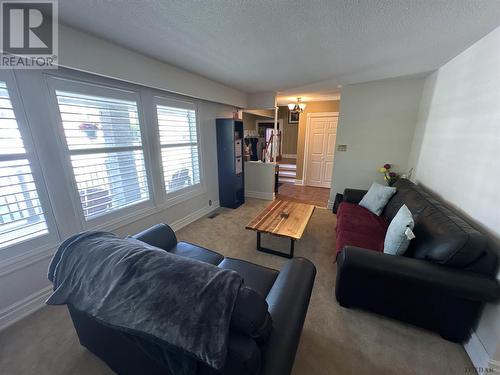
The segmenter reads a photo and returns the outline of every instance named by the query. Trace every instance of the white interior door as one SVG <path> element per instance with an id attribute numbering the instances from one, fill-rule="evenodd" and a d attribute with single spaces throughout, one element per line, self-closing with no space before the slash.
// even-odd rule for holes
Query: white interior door
<path id="1" fill-rule="evenodd" d="M 332 176 L 335 144 L 338 119 L 338 115 L 332 116 L 315 115 L 311 114 L 308 119 L 307 126 L 307 143 L 305 179 L 305 185 L 330 188 Z"/>

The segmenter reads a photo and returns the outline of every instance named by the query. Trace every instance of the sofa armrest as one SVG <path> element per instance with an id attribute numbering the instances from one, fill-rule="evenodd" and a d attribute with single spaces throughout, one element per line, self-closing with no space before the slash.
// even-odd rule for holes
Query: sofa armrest
<path id="1" fill-rule="evenodd" d="M 496 302 L 500 296 L 500 288 L 497 281 L 476 273 L 446 267 L 423 260 L 386 254 L 351 246 L 346 246 L 337 258 L 337 275 L 336 292 L 337 300 L 342 301 L 342 294 L 348 292 L 345 287 L 349 288 L 347 284 L 361 276 L 365 279 L 369 278 L 372 282 L 386 286 L 391 284 L 394 289 L 401 288 L 401 293 L 405 293 L 406 286 L 410 285 L 414 287 L 426 288 L 463 299 L 484 302 Z M 348 276 L 348 280 L 340 281 Z"/>
<path id="2" fill-rule="evenodd" d="M 343 197 L 343 202 L 358 204 L 362 199 L 367 192 L 367 190 L 353 189 L 348 188 L 344 190 Z"/>
<path id="3" fill-rule="evenodd" d="M 166 224 L 157 224 L 137 234 L 132 236 L 134 238 L 148 244 L 168 251 L 174 247 L 177 243 L 177 239 L 175 234 L 171 227 Z"/>
<path id="4" fill-rule="evenodd" d="M 263 349 L 263 358 L 262 375 L 289 375 L 291 371 L 307 311 L 316 273 L 316 269 L 312 262 L 306 259 L 298 257 L 292 259 L 285 263 L 278 276 L 266 299 L 273 322 L 273 330 L 269 339 Z"/>

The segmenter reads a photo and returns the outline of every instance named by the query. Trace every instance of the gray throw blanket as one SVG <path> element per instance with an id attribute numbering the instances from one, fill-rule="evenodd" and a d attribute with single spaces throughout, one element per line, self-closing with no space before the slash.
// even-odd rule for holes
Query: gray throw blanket
<path id="1" fill-rule="evenodd" d="M 147 337 L 172 349 L 165 352 L 172 357 L 165 360 L 174 374 L 187 374 L 195 372 L 197 359 L 216 369 L 222 368 L 226 359 L 229 329 L 233 307 L 243 280 L 236 272 L 222 269 L 206 263 L 172 254 L 134 239 L 121 239 L 111 233 L 99 232 L 86 232 L 71 237 L 62 244 L 55 254 L 49 267 L 48 277 L 54 286 L 54 291 L 46 303 L 50 305 L 69 304 L 106 325 L 142 337 Z"/>

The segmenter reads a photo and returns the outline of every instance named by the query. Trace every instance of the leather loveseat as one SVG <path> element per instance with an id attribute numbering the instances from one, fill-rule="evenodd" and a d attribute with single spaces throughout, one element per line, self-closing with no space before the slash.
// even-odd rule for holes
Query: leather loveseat
<path id="1" fill-rule="evenodd" d="M 337 213 L 337 276 L 335 292 L 337 300 L 343 307 L 358 307 L 423 327 L 437 332 L 446 339 L 457 342 L 463 342 L 469 337 L 485 302 L 495 302 L 500 294 L 500 289 L 496 278 L 498 267 L 498 257 L 488 244 L 487 238 L 428 191 L 406 179 L 400 179 L 395 185 L 397 192 L 389 201 L 380 218 L 358 204 L 366 192 L 362 190 L 346 189 Z M 404 256 L 394 256 L 383 253 L 384 240 L 388 225 L 404 203 L 413 214 L 415 223 L 414 231 L 415 236 Z"/>
<path id="2" fill-rule="evenodd" d="M 168 225 L 159 224 L 134 236 L 137 239 L 177 255 L 194 259 L 238 272 L 244 280 L 244 287 L 240 290 L 234 307 L 230 326 L 228 352 L 224 369 L 217 371 L 199 362 L 196 373 L 216 375 L 223 374 L 267 374 L 272 375 L 289 374 L 292 368 L 303 325 L 308 307 L 316 272 L 314 265 L 304 258 L 295 258 L 287 262 L 280 271 L 236 259 L 226 258 L 216 252 L 185 242 L 178 242 L 174 232 Z M 135 336 L 109 327 L 69 305 L 68 307 L 81 344 L 87 348 L 103 360 L 118 374 L 131 374 L 166 375 L 171 374 L 167 365 L 162 359 L 162 351 L 175 352 L 176 349 L 146 337 Z"/>

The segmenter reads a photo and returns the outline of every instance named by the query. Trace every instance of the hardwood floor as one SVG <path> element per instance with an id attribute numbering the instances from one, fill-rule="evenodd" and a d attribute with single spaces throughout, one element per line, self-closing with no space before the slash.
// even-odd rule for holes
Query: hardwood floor
<path id="1" fill-rule="evenodd" d="M 290 183 L 285 183 L 279 186 L 277 198 L 279 199 L 292 201 L 304 203 L 312 204 L 319 207 L 327 207 L 330 191 L 331 190 L 327 188 L 323 188 L 297 185 Z"/>
<path id="2" fill-rule="evenodd" d="M 280 164 L 296 164 L 296 159 L 294 158 L 283 158 L 276 163 Z"/>

